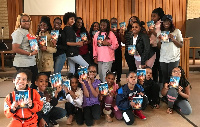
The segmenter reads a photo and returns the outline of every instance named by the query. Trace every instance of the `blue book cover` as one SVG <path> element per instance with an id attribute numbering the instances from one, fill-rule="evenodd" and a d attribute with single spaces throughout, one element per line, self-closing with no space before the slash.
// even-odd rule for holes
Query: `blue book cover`
<path id="1" fill-rule="evenodd" d="M 102 46 L 102 41 L 104 41 L 104 35 L 98 35 L 97 40 L 97 45 L 98 47 Z"/>
<path id="2" fill-rule="evenodd" d="M 155 25 L 153 20 L 150 21 L 149 22 L 148 20 L 147 25 L 149 29 L 153 29 L 154 28 L 154 24 Z"/>
<path id="3" fill-rule="evenodd" d="M 79 67 L 78 70 L 79 77 L 83 79 L 81 80 L 86 80 L 88 76 L 88 68 L 86 67 Z"/>
<path id="4" fill-rule="evenodd" d="M 106 95 L 104 96 L 108 95 L 109 91 L 107 82 L 103 83 L 101 83 L 98 85 L 99 89 L 101 95 Z"/>
<path id="5" fill-rule="evenodd" d="M 68 88 L 68 90 L 71 90 L 70 80 L 65 80 L 67 81 L 63 81 L 62 85 Z"/>
<path id="6" fill-rule="evenodd" d="M 178 89 L 179 85 L 180 77 L 172 76 L 170 76 L 170 80 L 169 84 L 170 86 L 175 88 Z"/>
<path id="7" fill-rule="evenodd" d="M 59 30 L 51 30 L 51 38 L 57 40 L 58 40 L 59 32 Z"/>
<path id="8" fill-rule="evenodd" d="M 18 108 L 28 108 L 28 104 L 29 92 L 28 90 L 17 90 L 19 91 L 15 91 L 15 100 L 18 104 Z"/>
<path id="9" fill-rule="evenodd" d="M 83 41 L 87 41 L 88 39 L 87 40 L 87 35 L 84 31 L 83 33 L 80 33 L 81 39 Z"/>
<path id="10" fill-rule="evenodd" d="M 169 42 L 169 36 L 168 36 L 170 32 L 171 31 L 161 31 L 161 41 L 164 42 Z"/>
<path id="11" fill-rule="evenodd" d="M 128 45 L 128 51 L 129 55 L 134 55 L 136 51 L 136 45 Z"/>
<path id="12" fill-rule="evenodd" d="M 41 46 L 47 46 L 47 36 L 40 36 L 39 43 Z"/>
<path id="13" fill-rule="evenodd" d="M 117 30 L 117 24 L 111 24 L 111 28 L 114 30 Z"/>
<path id="14" fill-rule="evenodd" d="M 61 73 L 55 73 L 57 74 L 50 75 L 51 83 L 52 87 L 55 88 L 62 85 L 62 80 Z"/>
<path id="15" fill-rule="evenodd" d="M 134 100 L 132 100 L 135 104 L 132 108 L 136 110 L 137 109 L 141 109 L 142 107 L 143 97 L 139 96 L 140 97 L 135 97 L 131 98 Z"/>
<path id="16" fill-rule="evenodd" d="M 126 22 L 122 22 L 118 24 L 120 25 L 120 29 L 126 30 Z"/>
<path id="17" fill-rule="evenodd" d="M 81 37 L 76 37 L 76 42 L 80 42 L 81 41 Z"/>
<path id="18" fill-rule="evenodd" d="M 139 80 L 143 80 L 144 82 L 146 74 L 146 69 L 137 69 L 137 77 Z"/>
<path id="19" fill-rule="evenodd" d="M 97 32 L 99 31 L 92 31 L 92 33 L 93 37 L 96 33 Z"/>
<path id="20" fill-rule="evenodd" d="M 38 52 L 39 48 L 38 43 L 36 39 L 33 39 L 29 40 L 29 43 L 32 51 L 33 51 L 37 50 Z"/>

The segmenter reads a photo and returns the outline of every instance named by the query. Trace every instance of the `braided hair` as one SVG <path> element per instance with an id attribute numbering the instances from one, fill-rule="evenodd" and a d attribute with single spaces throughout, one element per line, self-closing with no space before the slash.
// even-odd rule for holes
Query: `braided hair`
<path id="1" fill-rule="evenodd" d="M 108 19 L 101 19 L 100 22 L 100 24 L 103 22 L 107 24 L 106 33 L 106 38 L 104 39 L 109 39 L 109 36 L 108 38 L 110 31 L 110 23 Z M 102 29 L 101 31 L 101 27 L 100 30 L 99 35 L 101 35 Z"/>
<path id="2" fill-rule="evenodd" d="M 86 29 L 84 25 L 83 19 L 80 17 L 76 17 L 75 22 L 73 26 L 74 31 L 77 31 L 78 30 L 78 26 L 77 28 L 76 23 L 78 19 L 82 20 L 82 27 L 80 29 L 81 34 L 82 32 L 86 32 Z"/>
<path id="3" fill-rule="evenodd" d="M 181 70 L 181 75 L 179 83 L 179 85 L 185 88 L 185 86 L 186 88 L 189 84 L 191 89 L 192 88 L 188 80 L 186 79 L 184 70 L 182 70 L 184 69 L 180 66 L 177 67 Z"/>
<path id="4" fill-rule="evenodd" d="M 93 22 L 90 28 L 89 35 L 90 33 L 91 38 L 93 38 L 93 34 L 92 33 L 94 26 L 95 23 L 97 23 L 99 26 L 100 28 L 100 26 L 99 22 L 95 22 Z"/>

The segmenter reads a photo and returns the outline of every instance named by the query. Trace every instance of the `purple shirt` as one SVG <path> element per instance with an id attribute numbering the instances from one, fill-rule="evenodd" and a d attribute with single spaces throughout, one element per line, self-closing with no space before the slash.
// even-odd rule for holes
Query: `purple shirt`
<path id="1" fill-rule="evenodd" d="M 82 107 L 91 106 L 97 104 L 101 105 L 100 104 L 98 97 L 94 97 L 94 95 L 93 95 L 89 85 L 87 81 L 84 81 L 85 84 L 87 89 L 88 89 L 89 95 L 89 97 L 83 96 L 83 103 Z M 95 91 L 98 86 L 99 83 L 100 85 L 101 81 L 97 79 L 94 79 L 96 80 L 92 83 L 93 89 L 94 87 Z"/>

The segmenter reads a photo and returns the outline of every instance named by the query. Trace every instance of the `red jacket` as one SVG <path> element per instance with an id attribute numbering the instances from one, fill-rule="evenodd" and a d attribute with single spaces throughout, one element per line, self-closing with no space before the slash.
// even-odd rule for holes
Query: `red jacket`
<path id="1" fill-rule="evenodd" d="M 43 105 L 43 103 L 44 102 L 40 101 L 40 96 L 38 92 L 34 89 L 32 90 L 33 94 L 32 107 L 28 108 L 22 108 L 18 109 L 14 112 L 11 111 L 11 105 L 12 105 L 11 103 L 10 94 L 6 96 L 6 98 L 4 102 L 4 114 L 5 114 L 7 118 L 14 117 L 26 119 L 27 118 L 33 117 L 36 113 L 37 112 L 38 112 L 42 109 Z M 15 100 L 15 90 L 14 92 L 13 90 L 12 95 L 13 103 Z M 29 92 L 29 97 L 31 97 L 31 90 L 32 89 L 28 88 Z"/>

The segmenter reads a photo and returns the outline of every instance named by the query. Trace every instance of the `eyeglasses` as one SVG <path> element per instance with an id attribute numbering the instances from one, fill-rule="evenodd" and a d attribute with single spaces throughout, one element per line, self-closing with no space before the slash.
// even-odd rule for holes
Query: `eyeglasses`
<path id="1" fill-rule="evenodd" d="M 171 72 L 176 73 L 181 73 L 181 70 L 178 71 L 174 70 Z"/>
<path id="2" fill-rule="evenodd" d="M 96 73 L 96 71 L 89 71 L 89 73 Z"/>
<path id="3" fill-rule="evenodd" d="M 29 20 L 23 20 L 20 22 L 32 22 Z"/>

